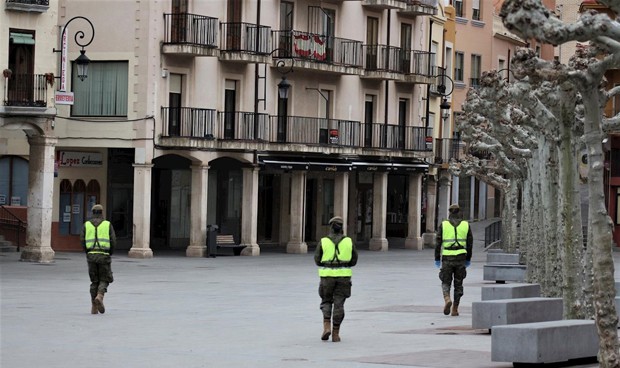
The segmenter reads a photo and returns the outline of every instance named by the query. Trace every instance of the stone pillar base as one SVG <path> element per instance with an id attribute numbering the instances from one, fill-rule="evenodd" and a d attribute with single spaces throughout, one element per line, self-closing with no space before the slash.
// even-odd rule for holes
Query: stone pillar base
<path id="1" fill-rule="evenodd" d="M 423 248 L 423 242 L 421 237 L 416 237 L 414 238 L 406 238 L 405 243 L 405 248 L 408 249 L 422 250 Z"/>
<path id="2" fill-rule="evenodd" d="M 131 258 L 140 258 L 142 259 L 153 258 L 153 253 L 152 249 L 148 248 L 131 248 L 128 253 L 128 257 Z"/>
<path id="3" fill-rule="evenodd" d="M 20 262 L 21 261 L 35 262 L 42 263 L 53 263 L 54 259 L 55 253 L 52 248 L 48 248 L 32 247 L 26 246 L 21 252 Z"/>
<path id="4" fill-rule="evenodd" d="M 436 233 L 424 233 L 423 235 L 422 233 L 423 246 L 427 248 L 435 248 L 436 244 Z"/>
<path id="5" fill-rule="evenodd" d="M 369 250 L 376 251 L 387 251 L 388 249 L 388 240 L 385 238 L 371 238 L 369 241 Z"/>
<path id="6" fill-rule="evenodd" d="M 260 247 L 256 244 L 247 245 L 247 246 L 241 250 L 241 256 L 259 256 L 260 254 Z"/>
<path id="7" fill-rule="evenodd" d="M 307 244 L 304 242 L 298 243 L 288 242 L 286 246 L 286 251 L 287 253 L 300 254 L 304 254 L 308 252 Z"/>
<path id="8" fill-rule="evenodd" d="M 197 245 L 193 246 L 191 245 L 187 247 L 186 252 L 186 256 L 189 257 L 203 257 L 206 255 L 206 251 L 207 247 L 205 246 L 201 246 Z"/>

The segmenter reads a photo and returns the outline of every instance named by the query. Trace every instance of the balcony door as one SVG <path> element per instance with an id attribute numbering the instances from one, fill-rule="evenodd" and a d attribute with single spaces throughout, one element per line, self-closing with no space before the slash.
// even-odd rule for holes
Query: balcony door
<path id="1" fill-rule="evenodd" d="M 366 95 L 365 103 L 364 120 L 364 147 L 372 147 L 373 143 L 373 127 L 375 111 L 375 96 L 371 95 Z"/>
<path id="2" fill-rule="evenodd" d="M 232 80 L 226 80 L 225 94 L 224 99 L 224 139 L 234 139 L 235 137 L 236 113 L 235 115 L 236 109 L 237 93 L 236 89 L 237 85 L 236 81 Z"/>
<path id="3" fill-rule="evenodd" d="M 282 1 L 280 4 L 280 20 L 279 29 L 278 48 L 284 50 L 284 54 L 279 56 L 287 57 L 292 55 L 292 49 L 293 43 L 292 32 L 294 28 L 294 5 L 292 2 Z"/>
<path id="4" fill-rule="evenodd" d="M 11 105 L 30 105 L 33 103 L 34 87 L 34 47 L 35 41 L 33 32 L 15 30 L 11 29 L 9 33 L 9 53 L 8 68 L 12 71 L 12 75 L 8 80 L 8 103 Z"/>
<path id="5" fill-rule="evenodd" d="M 398 120 L 398 129 L 397 133 L 398 141 L 397 149 L 405 149 L 405 131 L 407 122 L 408 106 L 408 99 L 399 99 Z"/>
<path id="6" fill-rule="evenodd" d="M 317 35 L 314 40 L 313 50 L 314 52 L 314 57 L 318 61 L 333 62 L 333 55 L 335 31 L 336 27 L 335 22 L 336 17 L 335 10 L 316 6 L 309 6 L 309 27 L 310 33 Z"/>
<path id="7" fill-rule="evenodd" d="M 171 13 L 172 13 L 171 24 L 171 41 L 174 43 L 182 43 L 186 41 L 187 29 L 188 15 L 187 17 L 188 9 L 188 0 L 172 0 Z"/>
<path id="8" fill-rule="evenodd" d="M 228 23 L 226 31 L 226 39 L 227 43 L 226 48 L 228 50 L 241 50 L 242 42 L 242 4 L 243 0 L 227 0 L 227 21 Z"/>
<path id="9" fill-rule="evenodd" d="M 366 57 L 366 70 L 377 70 L 378 64 L 377 66 L 378 44 L 378 33 L 379 19 L 375 17 L 367 17 L 366 44 L 367 44 Z"/>
<path id="10" fill-rule="evenodd" d="M 168 131 L 170 136 L 179 136 L 181 132 L 180 125 L 181 127 L 182 94 L 182 76 L 179 74 L 170 74 L 169 97 L 169 124 Z"/>
<path id="11" fill-rule="evenodd" d="M 401 31 L 400 46 L 402 55 L 401 60 L 401 71 L 406 74 L 411 74 L 411 63 L 412 53 L 411 49 L 412 41 L 412 25 L 403 23 L 401 26 Z"/>
<path id="12" fill-rule="evenodd" d="M 277 142 L 287 142 L 287 138 L 288 106 L 288 99 L 278 97 L 278 101 L 277 110 L 278 108 L 277 117 Z"/>

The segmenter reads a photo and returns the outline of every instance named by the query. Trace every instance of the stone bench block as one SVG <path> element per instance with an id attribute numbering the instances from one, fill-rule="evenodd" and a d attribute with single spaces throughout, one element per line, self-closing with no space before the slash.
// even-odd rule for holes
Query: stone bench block
<path id="1" fill-rule="evenodd" d="M 497 362 L 530 363 L 551 363 L 564 362 L 575 359 L 596 358 L 598 351 L 598 337 L 595 322 L 591 320 L 561 320 L 553 321 L 500 326 L 492 330 L 491 360 Z"/>
<path id="2" fill-rule="evenodd" d="M 521 284 L 495 284 L 481 287 L 481 298 L 483 301 L 487 300 L 510 299 L 540 297 L 540 284 L 530 284 L 525 283 Z"/>
<path id="3" fill-rule="evenodd" d="M 506 299 L 494 300 L 489 300 L 472 303 L 472 329 L 493 329 L 497 326 L 536 322 L 560 320 L 563 318 L 563 302 L 562 298 L 548 298 L 537 297 L 533 298 Z"/>
<path id="4" fill-rule="evenodd" d="M 494 263 L 505 264 L 519 264 L 519 254 L 505 253 L 487 253 L 487 263 L 496 264 Z"/>
<path id="5" fill-rule="evenodd" d="M 526 265 L 522 265 L 516 264 L 512 265 L 502 264 L 488 264 L 483 266 L 483 280 L 501 282 L 510 281 L 514 281 L 521 282 L 525 281 Z"/>

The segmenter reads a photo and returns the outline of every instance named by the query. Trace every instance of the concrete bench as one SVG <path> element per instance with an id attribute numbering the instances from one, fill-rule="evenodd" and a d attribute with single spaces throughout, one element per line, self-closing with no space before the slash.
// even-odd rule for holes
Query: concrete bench
<path id="1" fill-rule="evenodd" d="M 225 248 L 229 248 L 233 249 L 233 254 L 237 256 L 241 254 L 242 249 L 246 247 L 245 245 L 240 245 L 235 242 L 234 239 L 233 235 L 219 234 L 216 237 L 216 241 L 217 247 L 218 249 Z"/>
<path id="2" fill-rule="evenodd" d="M 490 281 L 495 281 L 499 283 L 503 283 L 506 281 L 514 281 L 521 282 L 525 281 L 526 265 L 512 264 L 488 264 L 483 266 L 483 280 Z"/>
<path id="3" fill-rule="evenodd" d="M 494 252 L 490 253 L 487 253 L 487 260 L 486 260 L 488 264 L 519 264 L 520 260 L 519 254 L 507 253 L 503 253 Z"/>
<path id="4" fill-rule="evenodd" d="M 586 359 L 596 361 L 598 350 L 598 337 L 595 322 L 591 320 L 560 320 L 555 321 L 528 323 L 495 327 L 492 331 L 491 350 L 491 360 L 496 362 L 531 363 L 553 363 L 564 362 L 577 359 Z"/>
<path id="5" fill-rule="evenodd" d="M 497 326 L 536 322 L 560 320 L 563 318 L 563 302 L 562 298 L 548 298 L 537 297 L 533 298 L 504 299 L 496 300 L 489 300 L 472 303 L 472 329 L 492 329 Z"/>
<path id="6" fill-rule="evenodd" d="M 515 299 L 520 298 L 541 297 L 540 284 L 532 284 L 522 283 L 520 284 L 495 284 L 481 287 L 481 300 Z"/>

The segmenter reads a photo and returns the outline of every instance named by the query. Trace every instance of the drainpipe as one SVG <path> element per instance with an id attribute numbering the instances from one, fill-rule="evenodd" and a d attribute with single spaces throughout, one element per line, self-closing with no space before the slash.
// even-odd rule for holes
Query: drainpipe
<path id="1" fill-rule="evenodd" d="M 255 115 L 254 120 L 254 125 L 255 139 L 257 139 L 258 128 L 257 119 L 258 107 L 259 103 L 258 101 L 259 95 L 258 97 L 259 89 L 258 85 L 259 75 L 259 63 L 255 63 L 255 71 L 254 76 L 255 80 L 254 89 L 255 96 L 254 105 L 254 111 Z M 255 42 L 255 50 L 259 50 L 260 32 L 260 27 L 261 5 L 261 0 L 257 0 L 257 21 L 256 19 L 257 27 L 257 36 Z M 266 77 L 265 82 L 266 84 Z"/>
<path id="2" fill-rule="evenodd" d="M 428 130 L 430 123 L 429 118 L 430 120 L 430 84 L 427 84 L 426 103 L 426 114 L 425 135 L 425 139 L 428 135 Z M 432 39 L 433 21 L 431 18 L 430 22 L 428 46 L 428 70 L 430 74 L 431 68 L 431 64 L 430 51 L 432 47 Z"/>
<path id="3" fill-rule="evenodd" d="M 385 80 L 385 90 L 384 113 L 384 125 L 386 126 L 385 133 L 383 137 L 384 142 L 383 143 L 385 149 L 387 146 L 387 130 L 389 115 L 389 80 Z M 391 9 L 388 9 L 387 20 L 387 45 L 390 46 L 390 39 L 391 17 Z"/>

